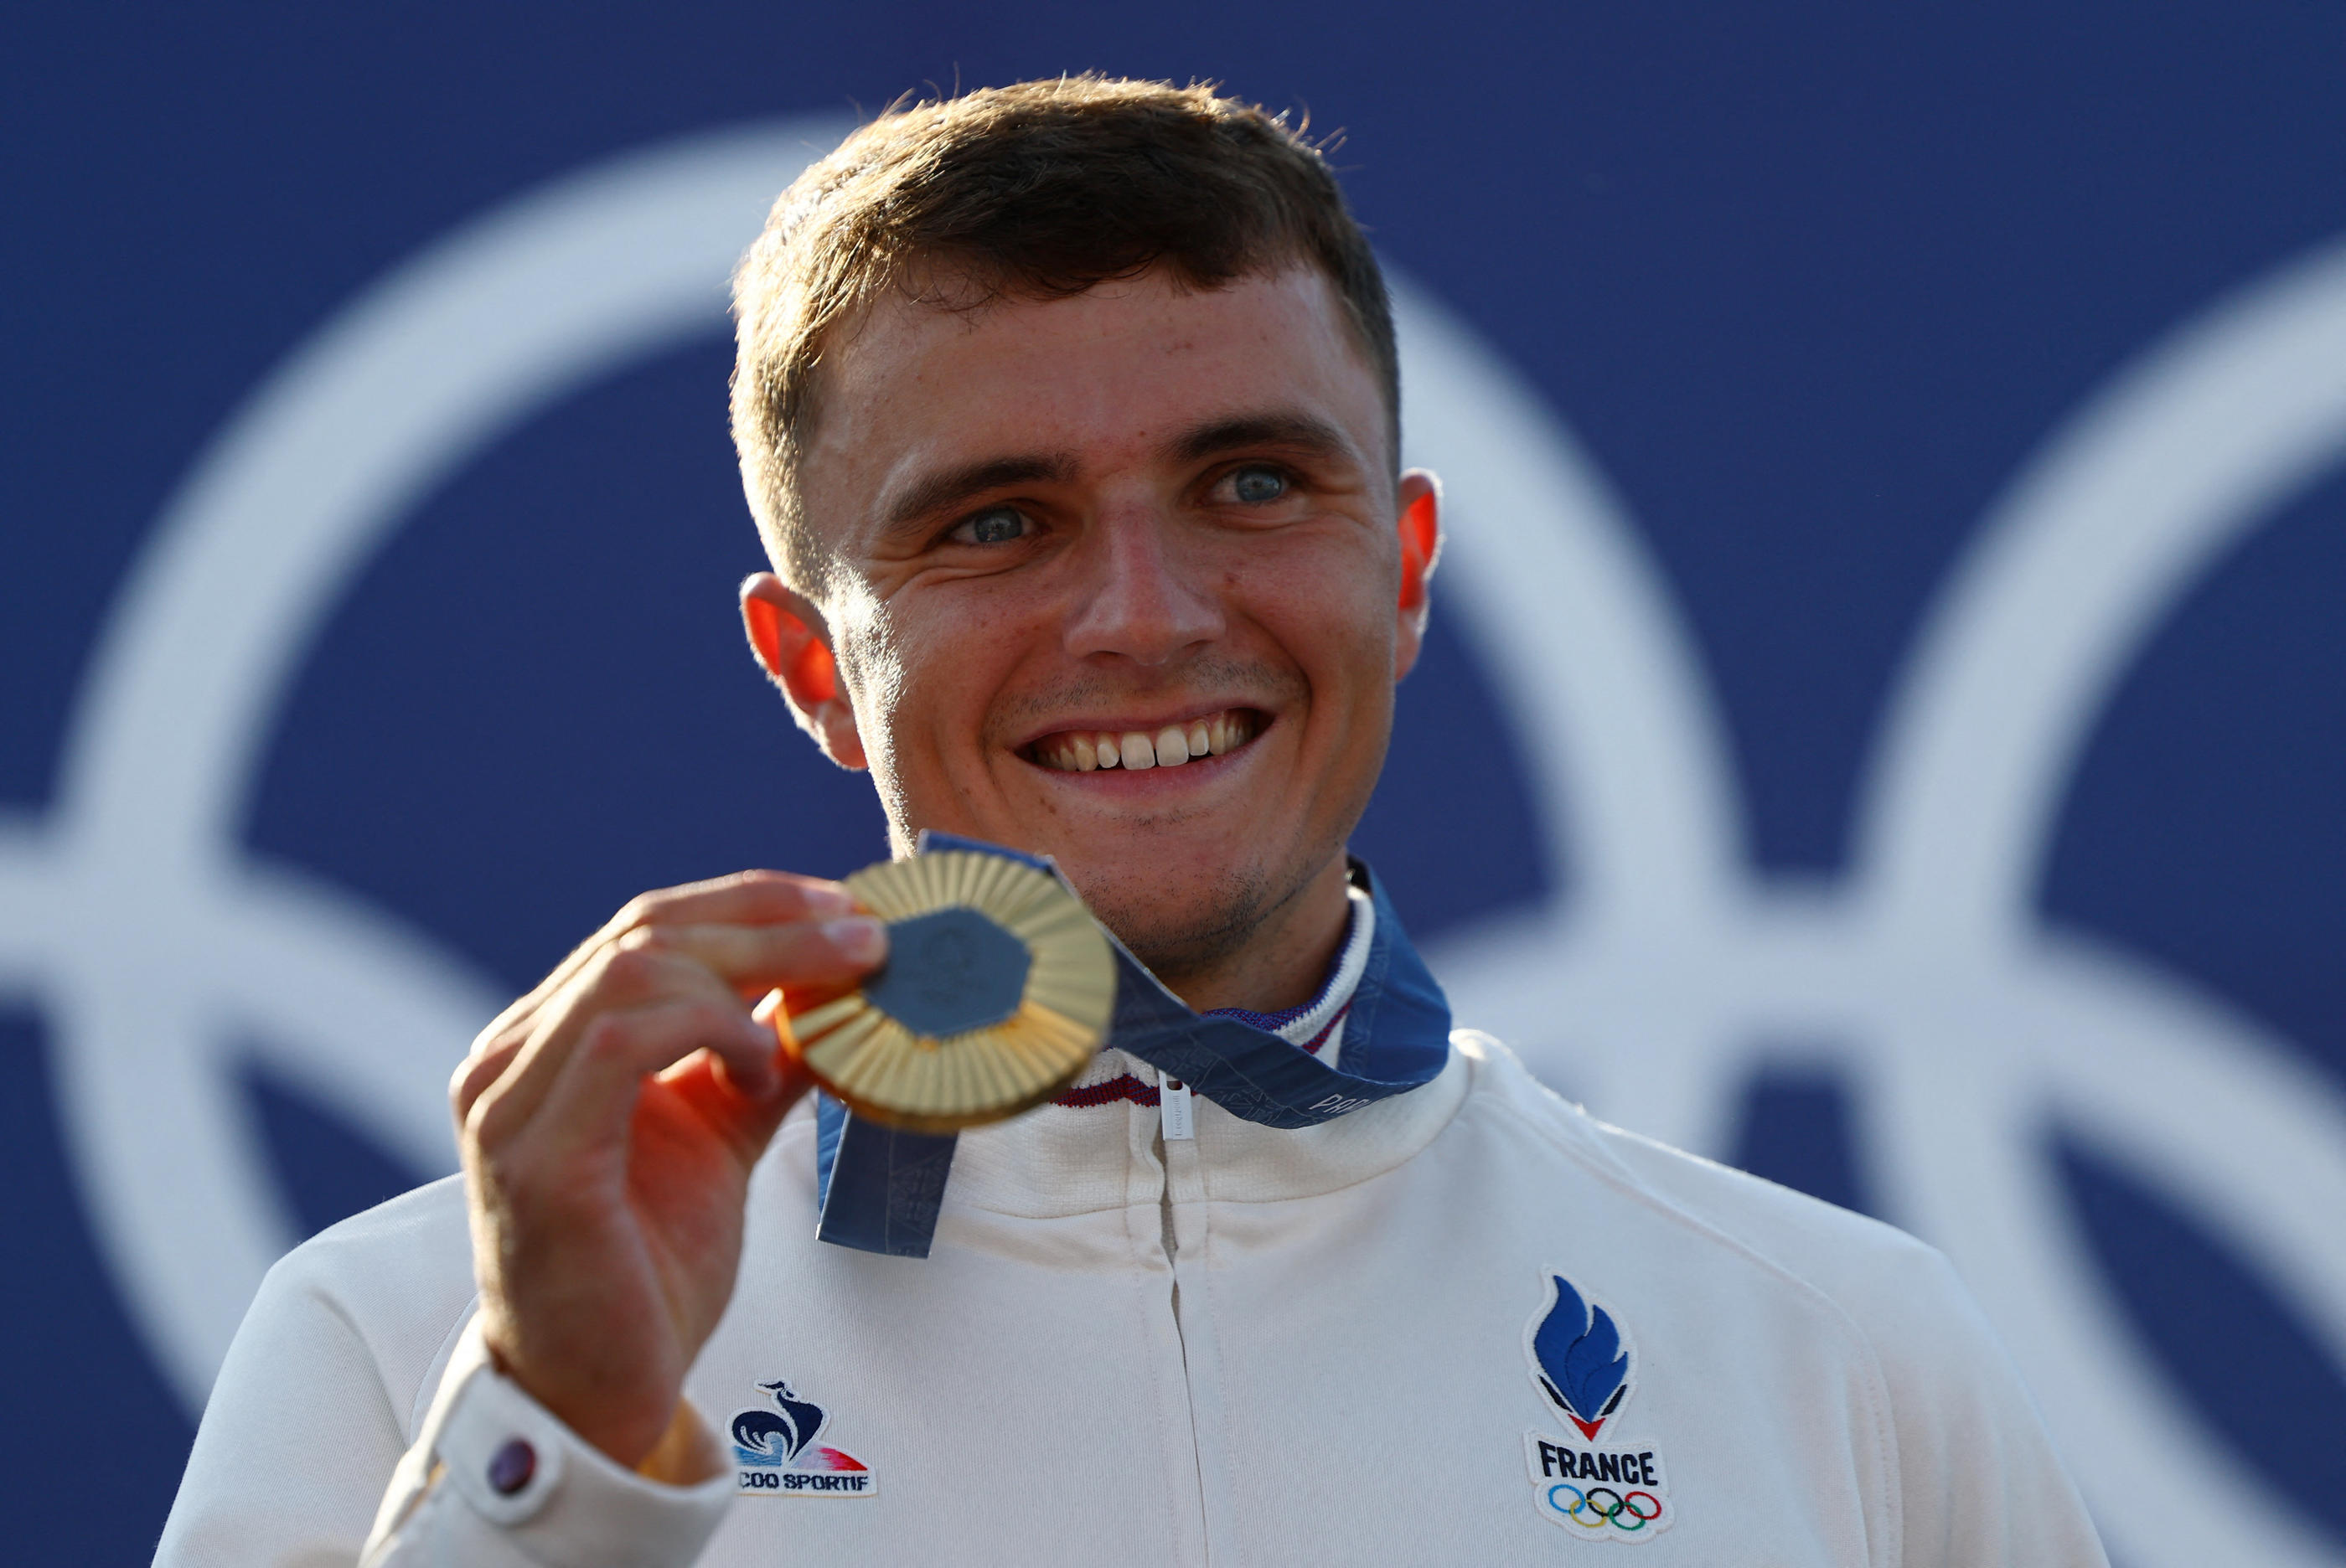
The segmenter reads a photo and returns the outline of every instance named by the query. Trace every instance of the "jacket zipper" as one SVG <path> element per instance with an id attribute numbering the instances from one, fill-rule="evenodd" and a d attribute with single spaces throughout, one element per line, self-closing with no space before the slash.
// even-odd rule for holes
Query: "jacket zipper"
<path id="1" fill-rule="evenodd" d="M 1204 1505 L 1206 1494 L 1203 1446 L 1196 1431 L 1197 1390 L 1190 1372 L 1188 1326 L 1184 1323 L 1179 1276 L 1178 1240 L 1173 1195 L 1172 1145 L 1187 1143 L 1191 1150 L 1196 1150 L 1192 1091 L 1180 1081 L 1160 1077 L 1158 1151 L 1160 1168 L 1160 1239 L 1168 1271 L 1169 1306 L 1191 1422 L 1189 1448 L 1199 1509 L 1198 1538 L 1209 1563 L 1213 1557 Z"/>

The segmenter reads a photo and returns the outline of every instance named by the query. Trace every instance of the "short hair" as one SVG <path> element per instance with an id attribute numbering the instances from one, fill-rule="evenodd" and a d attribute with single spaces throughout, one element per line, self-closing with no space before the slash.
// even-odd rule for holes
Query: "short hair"
<path id="1" fill-rule="evenodd" d="M 803 592 L 828 583 L 827 557 L 806 528 L 795 472 L 818 409 L 815 384 L 828 334 L 888 287 L 949 309 L 972 310 L 1005 297 L 1062 298 L 1163 265 L 1183 284 L 1208 290 L 1299 264 L 1317 267 L 1331 281 L 1380 384 L 1397 449 L 1400 382 L 1391 305 L 1380 268 L 1321 152 L 1286 119 L 1199 85 L 1184 87 L 1082 75 L 894 106 L 805 171 L 780 198 L 733 280 L 739 345 L 731 391 L 732 429 L 750 504 L 771 554 Z"/>

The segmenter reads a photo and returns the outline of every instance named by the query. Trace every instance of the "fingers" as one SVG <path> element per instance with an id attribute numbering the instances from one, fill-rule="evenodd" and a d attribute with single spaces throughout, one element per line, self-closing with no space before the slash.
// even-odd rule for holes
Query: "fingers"
<path id="1" fill-rule="evenodd" d="M 691 1003 L 698 1027 L 689 1042 L 679 1040 L 672 1055 L 647 1062 L 638 1074 L 656 1072 L 696 1050 L 707 1048 L 726 1060 L 733 1080 L 748 1094 L 762 1093 L 772 1082 L 773 1035 L 757 1027 L 728 984 L 706 967 L 678 955 L 642 945 L 604 948 L 539 1010 L 493 1082 L 483 1086 L 467 1110 L 466 1126 L 484 1145 L 499 1141 L 536 1116 L 583 1043 L 607 1021 L 677 1003 Z"/>
<path id="2" fill-rule="evenodd" d="M 609 932 L 658 924 L 727 923 L 758 924 L 832 918 L 853 911 L 853 899 L 840 883 L 774 871 L 754 871 L 640 895 L 624 907 L 605 930 Z"/>
<path id="3" fill-rule="evenodd" d="M 771 1032 L 751 1022 L 730 997 L 671 1000 L 598 1016 L 583 1033 L 530 1123 L 536 1156 L 555 1162 L 623 1145 L 646 1077 L 682 1065 L 705 1047 L 722 1063 L 721 1072 L 733 1082 L 727 1093 L 700 1098 L 757 1107 L 778 1096 L 785 1083 L 774 1061 L 778 1043 Z M 754 1033 L 758 1038 L 746 1052 L 717 1052 L 711 1037 L 723 1034 L 738 1042 Z M 747 1059 L 757 1062 L 754 1082 L 740 1064 Z M 706 1070 L 691 1075 L 707 1080 Z"/>
<path id="4" fill-rule="evenodd" d="M 474 1103 L 497 1081 L 527 1042 L 526 1033 L 515 1033 L 501 1040 L 490 1041 L 484 1033 L 482 1043 L 476 1043 L 473 1054 L 459 1065 L 453 1076 L 450 1088 L 452 1113 L 459 1129 L 466 1126 Z"/>
<path id="5" fill-rule="evenodd" d="M 745 1000 L 780 987 L 800 988 L 851 983 L 874 968 L 886 954 L 885 929 L 871 916 L 852 915 L 818 921 L 801 921 L 780 924 L 664 923 L 641 927 L 622 936 L 615 945 L 620 951 L 646 951 L 676 956 L 699 964 L 732 986 Z"/>
<path id="6" fill-rule="evenodd" d="M 786 1115 L 816 1084 L 812 1074 L 794 1051 L 772 1048 L 769 1057 L 776 1072 L 776 1086 L 760 1097 L 750 1097 L 737 1091 L 722 1061 L 710 1056 L 687 1057 L 656 1075 L 658 1083 L 691 1108 L 703 1124 L 729 1141 L 744 1168 L 753 1166 Z M 769 1033 L 770 1047 L 780 1044 L 779 1036 Z M 770 1014 L 760 1026 L 770 1029 Z"/>
<path id="7" fill-rule="evenodd" d="M 664 924 L 767 923 L 833 919 L 852 912 L 852 898 L 836 882 L 771 871 L 752 871 L 647 893 L 630 901 L 599 931 L 573 951 L 534 989 L 504 1011 L 481 1034 L 483 1043 L 497 1038 L 535 1013 L 587 966 L 603 949 L 634 931 Z"/>
<path id="8" fill-rule="evenodd" d="M 752 1021 L 745 998 L 780 986 L 809 987 L 851 983 L 885 955 L 885 933 L 870 917 L 852 916 L 819 922 L 804 921 L 761 926 L 711 924 L 638 927 L 595 952 L 531 1016 L 510 1019 L 502 1033 L 486 1036 L 452 1085 L 452 1107 L 460 1124 L 479 1139 L 493 1140 L 539 1113 L 586 1041 L 615 1017 L 659 1012 L 673 1022 L 639 1036 L 649 1055 L 621 1049 L 638 1078 L 706 1048 L 723 1062 L 729 1084 L 753 1102 L 772 1094 L 780 1082 L 771 1026 Z M 626 1043 L 597 1039 L 598 1054 Z"/>
<path id="9" fill-rule="evenodd" d="M 460 1124 L 519 1049 L 546 1032 L 545 1013 L 616 945 L 674 949 L 700 953 L 747 997 L 777 984 L 818 985 L 850 982 L 878 963 L 885 944 L 863 921 L 844 927 L 831 923 L 850 915 L 853 901 L 840 884 L 781 872 L 755 871 L 641 895 L 623 908 L 603 929 L 570 953 L 536 988 L 506 1008 L 475 1038 L 472 1056 L 451 1085 L 452 1106 Z M 730 925 L 782 927 L 788 933 L 771 936 L 725 931 Z M 820 921 L 820 934 L 788 928 Z M 670 940 L 670 928 L 682 929 L 681 939 Z"/>

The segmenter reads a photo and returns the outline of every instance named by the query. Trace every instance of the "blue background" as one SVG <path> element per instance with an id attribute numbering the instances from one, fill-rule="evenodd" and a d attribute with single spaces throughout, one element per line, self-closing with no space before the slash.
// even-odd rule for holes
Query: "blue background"
<path id="1" fill-rule="evenodd" d="M 45 7 L 17 15 L 0 60 L 0 807 L 42 812 L 94 632 L 160 505 L 239 399 L 349 296 L 426 240 L 518 190 L 619 148 L 745 118 L 875 108 L 906 89 L 1079 70 L 1213 79 L 1346 134 L 1335 159 L 1375 240 L 1528 372 L 1628 501 L 1690 622 L 1729 724 L 1759 871 L 1827 876 L 1843 866 L 1856 775 L 1923 610 L 1988 503 L 2038 443 L 2127 356 L 2248 278 L 2346 229 L 2346 12 L 2331 5 L 1692 6 L 944 5 L 880 1 L 855 6 Z M 867 787 L 814 763 L 741 652 L 729 591 L 758 561 L 723 431 L 725 349 L 712 341 L 602 382 L 544 412 L 423 504 L 344 602 L 284 705 L 246 839 L 404 915 L 518 990 L 634 891 L 756 862 L 840 872 L 883 852 Z M 2346 1081 L 2346 484 L 2333 473 L 2195 587 L 2105 713 L 2066 805 L 2042 911 L 2193 976 Z M 0 995 L 0 1181 L 1 1315 L 18 1417 L 0 1429 L 0 1508 L 26 1558 L 144 1562 L 191 1428 L 130 1330 L 87 1228 L 52 1109 L 44 1020 Z M 2200 1405 L 2346 1553 L 2346 1382 L 2225 1246 L 2048 1128 L 2135 1326 Z M 1421 936 L 1543 893 L 1530 793 L 1480 676 L 1446 633 L 1407 688 L 1391 775 L 1362 837 Z M 411 1179 L 361 1135 L 255 1070 L 251 1105 L 304 1223 L 325 1224 Z M 1868 1196 L 1832 1078 L 1772 1074 L 1753 1083 L 1740 1154 L 1754 1167 L 1860 1207 Z"/>

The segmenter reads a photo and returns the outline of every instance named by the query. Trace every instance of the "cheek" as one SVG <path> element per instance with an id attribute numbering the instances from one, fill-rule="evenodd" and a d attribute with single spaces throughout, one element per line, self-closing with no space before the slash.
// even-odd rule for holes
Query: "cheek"
<path id="1" fill-rule="evenodd" d="M 943 750 L 979 740 L 994 696 L 1008 683 L 1022 649 L 1031 645 L 1032 634 L 1017 606 L 974 595 L 958 596 L 948 593 L 897 615 L 890 641 L 894 696 L 887 718 L 898 744 Z"/>
<path id="2" fill-rule="evenodd" d="M 882 605 L 862 596 L 829 607 L 834 636 L 834 656 L 839 675 L 868 750 L 885 752 L 890 733 L 911 684 L 901 636 Z"/>
<path id="3" fill-rule="evenodd" d="M 1311 682 L 1315 705 L 1332 703 L 1337 706 L 1389 702 L 1397 623 L 1391 595 L 1398 592 L 1397 579 L 1389 591 L 1374 563 L 1354 558 L 1298 564 L 1304 567 L 1265 581 L 1255 597 L 1262 622 L 1289 651 Z"/>

